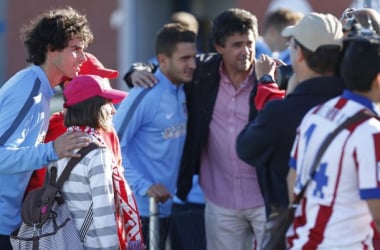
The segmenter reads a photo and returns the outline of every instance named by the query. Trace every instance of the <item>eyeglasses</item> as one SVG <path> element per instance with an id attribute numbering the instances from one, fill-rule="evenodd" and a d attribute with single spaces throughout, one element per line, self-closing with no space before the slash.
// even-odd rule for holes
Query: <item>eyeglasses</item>
<path id="1" fill-rule="evenodd" d="M 297 49 L 298 44 L 296 40 L 294 38 L 290 38 L 287 42 L 286 44 L 289 48 L 291 47 L 295 49 L 296 47 Z"/>

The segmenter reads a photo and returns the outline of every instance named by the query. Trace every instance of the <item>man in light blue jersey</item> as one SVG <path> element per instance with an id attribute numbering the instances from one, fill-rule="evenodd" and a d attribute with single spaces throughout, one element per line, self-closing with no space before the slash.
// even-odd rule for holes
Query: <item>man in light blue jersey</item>
<path id="1" fill-rule="evenodd" d="M 77 75 L 81 65 L 86 60 L 84 49 L 92 41 L 93 36 L 88 26 L 86 17 L 70 7 L 50 10 L 40 15 L 28 25 L 24 27 L 23 33 L 25 37 L 24 43 L 28 52 L 27 61 L 32 65 L 18 72 L 5 83 L 0 90 L 0 222 L 0 250 L 12 249 L 9 240 L 9 236 L 21 223 L 20 211 L 22 199 L 32 171 L 59 159 L 65 157 L 79 157 L 71 150 L 88 145 L 89 140 L 84 137 L 85 133 L 67 133 L 58 138 L 53 142 L 42 144 L 47 131 L 50 113 L 50 101 L 54 93 L 54 87 L 58 85 L 64 77 L 72 78 Z"/>
<path id="2" fill-rule="evenodd" d="M 155 75 L 159 83 L 146 94 L 134 111 L 126 129 L 121 131 L 124 118 L 137 97 L 144 89 L 140 88 L 133 88 L 130 92 L 127 99 L 121 103 L 114 118 L 115 128 L 119 134 L 123 161 L 125 168 L 125 176 L 135 194 L 142 220 L 144 237 L 148 246 L 149 200 L 152 196 L 158 204 L 160 219 L 160 244 L 159 249 L 163 249 L 164 244 L 168 234 L 173 196 L 176 190 L 176 184 L 186 133 L 187 116 L 186 101 L 183 84 L 191 81 L 196 66 L 195 62 L 196 48 L 196 33 L 178 23 L 171 23 L 166 25 L 157 33 L 155 46 L 157 59 L 160 65 Z"/>

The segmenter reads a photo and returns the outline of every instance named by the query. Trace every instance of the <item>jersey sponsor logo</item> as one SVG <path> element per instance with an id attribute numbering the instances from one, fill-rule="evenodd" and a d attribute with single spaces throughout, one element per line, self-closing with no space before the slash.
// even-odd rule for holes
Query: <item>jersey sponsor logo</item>
<path id="1" fill-rule="evenodd" d="M 186 124 L 175 124 L 177 125 L 173 125 L 165 129 L 162 135 L 164 139 L 170 139 L 177 138 L 186 134 Z"/>

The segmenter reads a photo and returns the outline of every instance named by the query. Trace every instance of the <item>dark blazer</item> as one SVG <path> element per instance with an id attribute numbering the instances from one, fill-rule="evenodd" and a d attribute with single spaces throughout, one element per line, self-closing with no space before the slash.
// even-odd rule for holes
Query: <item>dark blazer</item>
<path id="1" fill-rule="evenodd" d="M 264 197 L 267 213 L 269 215 L 271 204 L 279 204 L 288 207 L 287 176 L 289 167 L 288 163 L 290 153 L 296 133 L 296 130 L 302 119 L 309 109 L 330 99 L 341 94 L 344 88 L 343 80 L 339 77 L 317 77 L 303 82 L 290 94 L 283 100 L 276 100 L 268 102 L 261 111 L 259 111 L 255 119 L 250 122 L 243 130 L 238 137 L 237 142 L 237 153 L 241 159 L 256 168 L 260 187 Z"/>
<path id="2" fill-rule="evenodd" d="M 185 200 L 192 187 L 192 175 L 199 172 L 200 162 L 200 158 L 203 147 L 206 143 L 208 136 L 208 130 L 214 108 L 220 80 L 219 69 L 220 63 L 222 59 L 220 55 L 216 54 L 204 54 L 197 57 L 197 66 L 193 76 L 193 81 L 189 84 L 185 84 L 185 90 L 187 101 L 188 118 L 187 129 L 187 133 L 181 163 L 177 184 L 177 195 L 180 199 Z"/>

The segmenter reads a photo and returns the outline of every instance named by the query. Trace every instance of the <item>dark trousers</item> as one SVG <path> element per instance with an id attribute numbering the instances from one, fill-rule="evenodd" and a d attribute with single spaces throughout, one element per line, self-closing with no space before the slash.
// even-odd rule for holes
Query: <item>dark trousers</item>
<path id="1" fill-rule="evenodd" d="M 11 244 L 10 243 L 10 239 L 9 235 L 0 235 L 0 250 L 12 250 Z"/>
<path id="2" fill-rule="evenodd" d="M 159 229 L 158 232 L 155 232 L 156 237 L 159 239 L 155 239 L 159 247 L 158 249 L 161 250 L 165 250 L 166 248 L 167 243 L 168 245 L 168 249 L 172 249 L 170 245 L 169 234 L 169 229 L 171 221 L 171 220 L 170 216 L 166 218 L 158 218 L 158 225 Z M 144 244 L 146 245 L 147 249 L 148 250 L 152 247 L 149 246 L 149 217 L 141 217 L 142 224 L 142 228 L 144 240 Z M 158 248 L 153 248 L 156 249 Z"/>
<path id="3" fill-rule="evenodd" d="M 206 250 L 205 222 L 204 221 L 204 211 L 205 205 L 193 203 L 179 204 L 173 203 L 172 213 L 171 228 L 170 234 L 172 245 L 172 250 Z"/>

